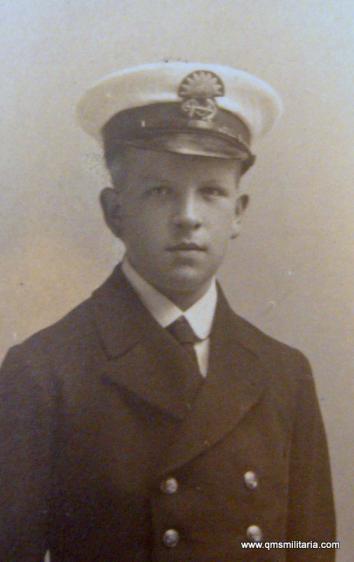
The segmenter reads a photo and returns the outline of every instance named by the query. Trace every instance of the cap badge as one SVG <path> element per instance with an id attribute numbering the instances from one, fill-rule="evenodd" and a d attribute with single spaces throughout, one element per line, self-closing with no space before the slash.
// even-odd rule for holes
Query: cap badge
<path id="1" fill-rule="evenodd" d="M 197 71 L 191 73 L 184 78 L 181 83 L 178 90 L 178 96 L 183 99 L 181 106 L 181 110 L 188 115 L 191 120 L 203 121 L 206 123 L 211 121 L 217 113 L 218 107 L 215 98 L 225 95 L 225 89 L 222 80 L 215 74 L 209 71 Z"/>

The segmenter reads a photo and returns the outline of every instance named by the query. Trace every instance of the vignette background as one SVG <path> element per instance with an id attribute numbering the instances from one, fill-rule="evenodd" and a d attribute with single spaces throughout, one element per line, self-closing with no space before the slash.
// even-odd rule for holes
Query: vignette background
<path id="1" fill-rule="evenodd" d="M 257 165 L 245 176 L 244 185 L 252 197 L 241 237 L 234 242 L 220 277 L 235 310 L 275 337 L 303 350 L 312 363 L 329 439 L 341 544 L 337 561 L 346 562 L 352 558 L 353 452 L 353 389 L 352 318 L 353 238 L 352 156 L 354 135 L 353 100 L 354 4 L 348 0 L 222 0 L 52 0 L 0 0 L 1 128 L 0 250 L 1 254 L 0 300 L 0 355 L 35 331 L 55 321 L 84 298 L 109 274 L 123 250 L 104 226 L 98 203 L 98 191 L 109 181 L 102 164 L 99 148 L 79 130 L 75 121 L 75 104 L 85 89 L 101 76 L 118 68 L 167 59 L 195 60 L 228 64 L 247 70 L 270 82 L 284 98 L 285 114 L 275 129 L 257 148 Z"/>

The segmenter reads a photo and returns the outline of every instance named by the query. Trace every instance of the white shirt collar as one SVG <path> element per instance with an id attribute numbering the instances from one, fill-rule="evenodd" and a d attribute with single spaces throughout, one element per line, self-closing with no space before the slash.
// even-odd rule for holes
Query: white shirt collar
<path id="1" fill-rule="evenodd" d="M 162 294 L 149 283 L 136 271 L 125 257 L 122 266 L 122 271 L 140 298 L 143 303 L 155 319 L 162 327 L 166 327 L 176 320 L 179 316 L 184 315 L 199 338 L 204 339 L 208 338 L 211 330 L 215 312 L 217 300 L 217 292 L 215 278 L 212 279 L 210 286 L 206 293 L 195 303 L 188 309 L 184 311 L 175 305 L 172 301 Z"/>

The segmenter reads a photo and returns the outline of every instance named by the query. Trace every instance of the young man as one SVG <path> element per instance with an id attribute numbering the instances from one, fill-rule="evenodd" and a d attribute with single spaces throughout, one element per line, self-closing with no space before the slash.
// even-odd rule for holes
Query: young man
<path id="1" fill-rule="evenodd" d="M 334 537 L 334 518 L 327 445 L 308 361 L 299 352 L 272 339 L 232 312 L 215 278 L 230 239 L 237 237 L 248 198 L 238 190 L 241 176 L 254 161 L 250 142 L 268 130 L 280 112 L 279 98 L 267 84 L 243 72 L 215 65 L 166 63 L 132 68 L 104 79 L 87 93 L 78 108 L 82 128 L 103 140 L 105 158 L 114 187 L 104 189 L 100 197 L 106 221 L 113 233 L 124 241 L 126 252 L 123 262 L 93 295 L 63 319 L 9 351 L 1 373 L 1 515 L 0 562 L 38 562 L 49 549 L 52 562 L 140 562 L 329 561 L 335 558 L 330 549 L 243 549 L 241 541 L 331 541 Z"/>

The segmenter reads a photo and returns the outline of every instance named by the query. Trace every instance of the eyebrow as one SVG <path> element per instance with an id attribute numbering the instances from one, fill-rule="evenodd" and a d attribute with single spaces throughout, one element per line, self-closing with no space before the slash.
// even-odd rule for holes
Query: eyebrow
<path id="1" fill-rule="evenodd" d="M 170 179 L 165 179 L 164 177 L 152 176 L 143 176 L 142 179 L 144 181 L 162 182 L 170 183 Z"/>
<path id="2" fill-rule="evenodd" d="M 142 180 L 147 181 L 152 181 L 171 182 L 171 179 L 157 176 L 152 176 L 146 175 L 148 176 L 142 176 Z M 206 179 L 201 182 L 201 185 L 209 185 L 222 186 L 222 184 L 219 180 L 212 178 L 210 179 Z"/>

